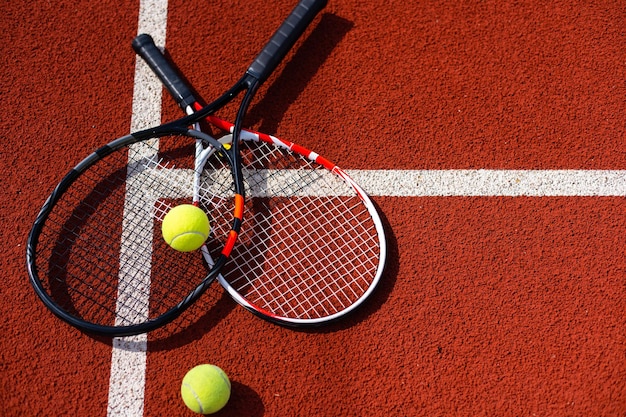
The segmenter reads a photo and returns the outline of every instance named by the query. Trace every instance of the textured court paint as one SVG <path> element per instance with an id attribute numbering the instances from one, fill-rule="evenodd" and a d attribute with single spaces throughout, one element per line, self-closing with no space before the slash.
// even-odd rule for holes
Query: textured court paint
<path id="1" fill-rule="evenodd" d="M 38 211 L 55 184 L 79 161 L 107 141 L 128 131 L 133 83 L 133 54 L 114 53 L 117 45 L 126 44 L 136 31 L 137 10 L 123 7 L 116 1 L 55 1 L 38 3 L 19 1 L 3 3 L 0 17 L 3 81 L 0 85 L 1 130 L 0 161 L 3 179 L 0 213 L 3 241 L 0 268 L 3 283 L 0 330 L 0 413 L 4 416 L 69 416 L 106 415 L 112 341 L 90 337 L 61 322 L 46 309 L 30 287 L 25 269 L 24 256 L 26 237 Z"/>
<path id="2" fill-rule="evenodd" d="M 378 198 L 379 207 L 388 215 L 394 232 L 391 249 L 393 255 L 386 283 L 368 305 L 348 321 L 318 332 L 297 332 L 267 324 L 239 308 L 231 309 L 226 317 L 212 314 L 179 335 L 190 343 L 170 338 L 150 352 L 149 381 L 146 396 L 146 413 L 157 414 L 161 404 L 170 404 L 174 415 L 184 415 L 184 405 L 177 404 L 177 390 L 185 370 L 206 360 L 227 368 L 233 382 L 233 394 L 223 414 L 229 416 L 335 415 L 339 416 L 438 415 L 617 415 L 624 406 L 623 315 L 626 311 L 619 282 L 626 268 L 626 252 L 618 237 L 626 231 L 626 225 L 618 220 L 626 216 L 623 198 L 551 198 L 503 197 L 489 198 L 427 197 L 423 198 Z"/>
<path id="3" fill-rule="evenodd" d="M 465 197 L 375 197 L 394 231 L 387 284 L 374 302 L 345 327 L 338 325 L 329 332 L 301 333 L 270 326 L 235 307 L 224 317 L 208 316 L 181 337 L 193 341 L 182 346 L 170 338 L 149 354 L 146 413 L 158 414 L 161 404 L 173 404 L 172 414 L 184 415 L 184 405 L 175 403 L 178 384 L 187 369 L 206 360 L 224 367 L 234 380 L 233 396 L 222 414 L 230 416 L 335 415 L 339 416 L 382 415 L 617 415 L 624 406 L 621 359 L 623 303 L 592 289 L 594 280 L 621 295 L 622 247 L 611 239 L 624 232 L 622 198 Z M 564 27 L 577 17 L 581 7 L 561 2 L 544 7 L 530 1 L 513 7 L 497 2 L 346 2 L 330 1 L 328 10 L 338 18 L 327 17 L 321 32 L 311 32 L 317 43 L 306 43 L 284 67 L 259 95 L 248 119 L 253 127 L 302 144 L 347 169 L 394 171 L 399 175 L 424 170 L 435 183 L 422 185 L 430 195 L 455 189 L 445 176 L 456 169 L 509 171 L 584 170 L 625 170 L 622 77 L 616 74 L 596 85 L 617 85 L 610 95 L 586 82 L 574 57 L 597 58 L 607 72 L 621 72 L 624 54 L 609 48 L 622 21 L 615 1 L 595 31 L 587 24 L 565 31 Z M 242 3 L 224 13 L 210 7 L 202 17 L 186 2 L 172 0 L 167 48 L 201 94 L 208 98 L 225 89 L 248 59 L 232 59 L 233 52 L 251 58 L 265 38 L 287 0 L 265 5 Z M 551 27 L 584 49 L 563 57 Z M 265 23 L 251 32 L 236 22 L 262 15 Z M 464 188 L 492 183 L 484 178 L 460 178 Z M 568 287 L 569 276 L 584 275 L 589 270 L 582 288 Z M 164 98 L 165 112 L 174 118 L 181 113 Z M 563 184 L 551 193 L 566 193 L 581 187 Z M 587 304 L 589 319 L 579 313 L 571 307 Z M 607 357 L 593 356 L 597 346 L 605 347 Z M 384 195 L 391 186 L 379 183 L 374 188 Z M 353 25 L 342 38 L 343 18 Z M 603 304 L 611 313 L 608 323 L 603 324 Z M 208 38 L 221 47 L 207 49 L 203 41 Z M 197 50 L 208 51 L 210 60 L 198 59 Z M 543 186 L 525 188 L 539 194 L 547 187 Z M 506 193 L 492 188 L 481 195 Z M 480 44 L 483 32 L 491 40 Z M 584 102 L 592 103 L 586 116 Z"/>
<path id="4" fill-rule="evenodd" d="M 233 396 L 221 416 L 342 415 L 478 415 L 623 416 L 626 408 L 624 246 L 626 207 L 622 197 L 375 197 L 389 223 L 392 253 L 384 285 L 370 304 L 348 321 L 319 332 L 295 332 L 266 324 L 238 308 L 227 298 L 204 297 L 172 331 L 149 336 L 144 415 L 189 416 L 178 396 L 183 373 L 200 362 L 220 363 L 233 379 Z M 261 91 L 248 121 L 251 127 L 296 141 L 351 170 L 625 170 L 626 60 L 626 11 L 623 1 L 586 2 L 525 0 L 514 4 L 490 0 L 460 2 L 331 0 L 319 31 L 311 30 L 312 36 Z M 107 405 L 110 341 L 90 338 L 57 321 L 35 297 L 24 276 L 24 240 L 36 212 L 59 177 L 104 140 L 128 132 L 134 57 L 129 45 L 136 32 L 136 7 L 107 1 L 16 2 L 7 2 L 2 13 L 6 82 L 0 84 L 4 144 L 0 149 L 1 164 L 7 170 L 1 207 L 4 255 L 0 260 L 7 303 L 2 303 L 1 374 L 0 402 L 6 415 L 104 415 Z M 294 2 L 203 2 L 170 0 L 167 48 L 202 95 L 208 98 L 232 83 Z M 181 115 L 175 105 L 165 98 L 163 110 L 166 120 Z M 24 175 L 24 166 L 35 170 L 35 179 Z M 83 130 L 79 136 L 70 130 L 77 123 Z M 308 134 L 299 136 L 303 123 Z"/>

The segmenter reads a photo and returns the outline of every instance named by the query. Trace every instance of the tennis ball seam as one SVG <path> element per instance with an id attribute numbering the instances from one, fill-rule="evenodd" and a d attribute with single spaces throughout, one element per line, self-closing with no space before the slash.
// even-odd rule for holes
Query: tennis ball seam
<path id="1" fill-rule="evenodd" d="M 225 382 L 229 389 L 229 391 L 232 387 L 231 388 L 231 383 L 229 379 L 224 372 L 224 371 L 218 368 L 219 370 L 219 372 L 218 373 L 222 380 Z"/>
<path id="2" fill-rule="evenodd" d="M 201 401 L 201 400 L 196 392 L 191 386 L 191 385 L 187 383 L 183 383 L 183 387 L 184 385 L 191 393 L 195 399 L 201 414 L 205 414 L 204 411 Z"/>
<path id="3" fill-rule="evenodd" d="M 168 244 L 172 245 L 175 241 L 177 238 L 192 234 L 201 236 L 204 240 L 208 238 L 208 235 L 198 231 L 186 231 L 173 236 Z"/>

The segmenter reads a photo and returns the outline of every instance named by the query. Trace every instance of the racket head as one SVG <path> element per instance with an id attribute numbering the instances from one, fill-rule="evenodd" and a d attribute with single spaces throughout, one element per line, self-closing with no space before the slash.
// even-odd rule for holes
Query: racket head
<path id="1" fill-rule="evenodd" d="M 232 160 L 221 144 L 207 135 L 181 128 L 173 130 L 160 129 L 124 136 L 97 150 L 72 169 L 54 190 L 39 213 L 28 237 L 27 252 L 27 266 L 30 280 L 36 292 L 47 307 L 63 320 L 86 332 L 109 336 L 125 336 L 148 332 L 173 320 L 198 298 L 212 282 L 227 258 L 240 224 L 243 204 L 232 176 Z M 175 205 L 195 202 L 207 213 L 213 229 L 207 241 L 215 261 L 210 267 L 206 265 L 199 251 L 184 253 L 170 248 L 162 238 L 160 224 L 167 211 Z M 204 144 L 206 160 L 203 166 L 196 166 L 196 151 L 199 140 Z M 194 180 L 197 176 L 201 182 L 200 191 L 194 191 Z"/>
<path id="2" fill-rule="evenodd" d="M 240 148 L 246 200 L 244 225 L 229 262 L 218 275 L 218 280 L 230 295 L 241 305 L 258 316 L 275 323 L 296 327 L 310 327 L 325 324 L 346 316 L 364 302 L 373 292 L 383 276 L 387 250 L 383 225 L 375 206 L 362 188 L 341 169 L 326 159 L 303 147 L 275 137 L 247 130 L 242 130 Z M 228 131 L 231 124 L 210 115 L 209 121 Z"/>

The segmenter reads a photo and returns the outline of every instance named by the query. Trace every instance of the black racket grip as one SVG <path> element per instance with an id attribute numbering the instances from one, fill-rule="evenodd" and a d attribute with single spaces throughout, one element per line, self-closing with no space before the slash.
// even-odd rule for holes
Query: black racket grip
<path id="1" fill-rule="evenodd" d="M 184 110 L 196 101 L 191 90 L 179 75 L 161 51 L 155 44 L 153 38 L 147 34 L 139 34 L 132 42 L 132 46 L 135 51 L 148 65 L 151 69 L 158 77 L 180 107 Z"/>
<path id="2" fill-rule="evenodd" d="M 292 47 L 314 18 L 327 4 L 327 0 L 301 0 L 277 30 L 269 41 L 255 59 L 247 71 L 247 73 L 262 82 L 270 75 Z"/>

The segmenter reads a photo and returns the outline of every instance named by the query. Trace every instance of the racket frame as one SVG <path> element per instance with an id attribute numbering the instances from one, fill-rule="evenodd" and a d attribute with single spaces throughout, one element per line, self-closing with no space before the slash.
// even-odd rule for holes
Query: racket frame
<path id="1" fill-rule="evenodd" d="M 300 155 L 322 166 L 329 171 L 342 178 L 354 191 L 361 200 L 369 213 L 375 226 L 379 241 L 379 260 L 376 272 L 371 284 L 363 294 L 353 303 L 342 310 L 326 316 L 315 318 L 295 318 L 276 314 L 252 303 L 238 292 L 221 274 L 217 274 L 217 279 L 233 299 L 239 304 L 259 317 L 278 324 L 296 327 L 313 327 L 328 323 L 345 316 L 355 309 L 372 294 L 381 278 L 386 263 L 386 241 L 383 224 L 373 203 L 366 193 L 346 172 L 318 154 L 301 146 L 277 137 L 252 130 L 244 129 L 237 125 L 224 120 L 212 114 L 207 114 L 205 120 L 225 132 L 237 132 L 236 141 L 262 141 Z M 170 63 L 148 34 L 140 34 L 133 42 L 133 49 L 149 66 L 157 76 L 181 109 L 190 115 L 195 111 L 201 112 L 203 109 L 191 89 Z M 207 262 L 210 266 L 213 262 L 207 251 L 202 251 Z M 195 127 L 200 128 L 199 124 Z"/>
<path id="2" fill-rule="evenodd" d="M 208 105 L 193 113 L 174 121 L 123 136 L 98 149 L 77 164 L 56 186 L 38 214 L 28 236 L 26 253 L 27 269 L 30 281 L 36 293 L 53 313 L 66 322 L 86 332 L 113 337 L 126 336 L 144 333 L 160 327 L 172 321 L 201 296 L 215 278 L 228 258 L 237 238 L 241 226 L 245 198 L 239 151 L 239 140 L 243 119 L 251 101 L 258 88 L 270 75 L 318 13 L 325 7 L 327 0 L 301 0 L 279 27 L 240 79 L 224 93 Z M 235 206 L 231 231 L 221 254 L 212 267 L 210 271 L 193 291 L 165 313 L 155 318 L 131 325 L 107 325 L 89 322 L 73 315 L 57 304 L 41 282 L 37 265 L 37 249 L 41 232 L 55 204 L 83 172 L 98 161 L 125 146 L 152 138 L 177 135 L 186 136 L 205 141 L 226 157 L 230 163 L 234 186 Z M 225 106 L 244 91 L 236 115 L 231 144 L 229 148 L 208 135 L 189 127 L 194 125 Z"/>

